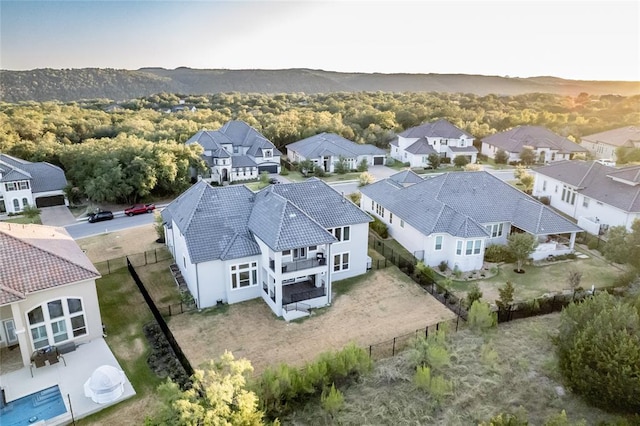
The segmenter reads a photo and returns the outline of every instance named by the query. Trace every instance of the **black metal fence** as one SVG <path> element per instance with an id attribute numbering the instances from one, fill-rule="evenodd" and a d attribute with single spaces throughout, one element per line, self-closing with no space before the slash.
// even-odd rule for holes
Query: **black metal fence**
<path id="1" fill-rule="evenodd" d="M 108 260 L 101 262 L 93 263 L 102 276 L 112 273 L 116 271 L 127 267 L 127 261 L 131 262 L 132 265 L 136 267 L 150 264 L 154 264 L 163 261 L 168 260 L 172 258 L 171 253 L 165 248 L 161 248 Z"/>
<path id="2" fill-rule="evenodd" d="M 182 302 L 158 307 L 158 311 L 164 316 L 162 317 L 168 317 L 177 315 L 196 310 L 197 308 L 194 302 L 190 301 L 191 302 Z"/>
<path id="3" fill-rule="evenodd" d="M 190 363 L 182 351 L 179 345 L 154 302 L 137 273 L 132 263 L 127 258 L 127 267 L 129 272 L 139 289 L 141 293 L 167 340 L 185 371 L 187 375 L 190 377 L 195 373 Z"/>

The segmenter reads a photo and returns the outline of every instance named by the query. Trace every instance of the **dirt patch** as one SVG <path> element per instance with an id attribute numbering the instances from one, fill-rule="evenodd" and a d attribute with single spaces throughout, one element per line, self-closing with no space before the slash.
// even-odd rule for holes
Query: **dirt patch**
<path id="1" fill-rule="evenodd" d="M 77 240 L 80 246 L 85 252 L 91 261 L 95 263 L 156 249 L 164 247 L 164 245 L 156 242 L 158 237 L 152 224 L 142 226 L 80 239 Z"/>
<path id="2" fill-rule="evenodd" d="M 203 313 L 185 314 L 170 318 L 169 326 L 185 354 L 195 369 L 228 350 L 237 358 L 250 359 L 257 375 L 269 365 L 281 363 L 300 365 L 312 360 L 321 352 L 340 349 L 350 342 L 365 346 L 387 341 L 436 323 L 455 318 L 454 314 L 394 267 L 385 269 L 369 273 L 368 277 L 357 284 L 346 294 L 335 297 L 332 306 L 322 309 L 320 313 L 301 321 L 288 323 L 275 317 L 267 305 L 260 299 L 229 306 L 225 312 L 215 315 Z"/>

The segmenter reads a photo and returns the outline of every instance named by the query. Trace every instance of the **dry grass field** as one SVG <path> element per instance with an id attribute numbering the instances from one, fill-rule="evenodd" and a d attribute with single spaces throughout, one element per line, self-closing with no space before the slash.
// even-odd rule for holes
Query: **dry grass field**
<path id="1" fill-rule="evenodd" d="M 164 244 L 156 243 L 157 235 L 152 224 L 142 226 L 80 239 L 76 240 L 93 263 L 97 263 L 129 255 L 164 247 Z"/>

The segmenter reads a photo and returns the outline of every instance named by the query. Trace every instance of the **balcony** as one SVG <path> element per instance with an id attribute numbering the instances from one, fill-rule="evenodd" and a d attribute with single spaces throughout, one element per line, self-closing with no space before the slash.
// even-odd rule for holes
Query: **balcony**
<path id="1" fill-rule="evenodd" d="M 306 259 L 296 260 L 289 262 L 282 262 L 281 271 L 282 273 L 293 272 L 309 269 L 321 266 L 326 266 L 326 259 L 323 255 L 319 253 L 315 259 Z M 275 262 L 273 259 L 269 259 L 269 265 L 270 269 L 275 272 Z"/>
<path id="2" fill-rule="evenodd" d="M 304 281 L 293 284 L 285 285 L 282 287 L 283 297 L 282 302 L 283 306 L 307 300 L 326 296 L 326 286 L 318 287 L 314 286 L 311 281 Z"/>

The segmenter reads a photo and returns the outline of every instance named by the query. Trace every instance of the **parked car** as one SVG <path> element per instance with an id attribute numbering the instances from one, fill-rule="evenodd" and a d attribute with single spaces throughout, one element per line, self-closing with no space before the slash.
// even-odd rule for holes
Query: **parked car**
<path id="1" fill-rule="evenodd" d="M 131 207 L 124 210 L 124 212 L 127 216 L 131 216 L 144 213 L 151 213 L 156 208 L 154 204 L 136 204 Z"/>
<path id="2" fill-rule="evenodd" d="M 277 184 L 281 182 L 276 178 L 273 178 L 273 177 L 269 179 L 269 184 Z"/>
<path id="3" fill-rule="evenodd" d="M 109 220 L 113 219 L 113 213 L 110 211 L 101 211 L 99 212 L 90 214 L 88 218 L 88 222 L 92 223 L 97 222 Z"/>

